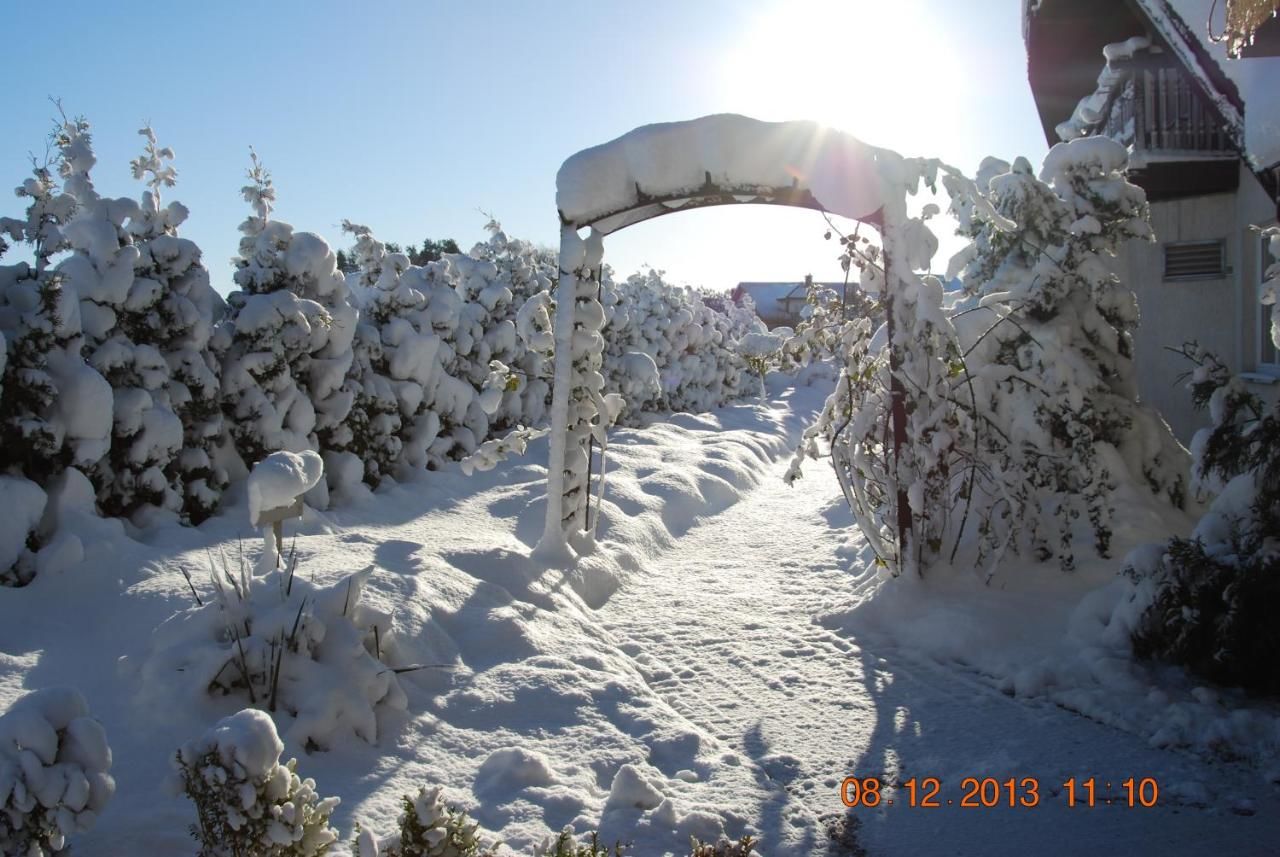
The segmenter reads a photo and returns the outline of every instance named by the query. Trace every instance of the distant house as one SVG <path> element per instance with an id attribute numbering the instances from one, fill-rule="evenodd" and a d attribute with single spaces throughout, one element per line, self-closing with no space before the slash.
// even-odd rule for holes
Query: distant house
<path id="1" fill-rule="evenodd" d="M 740 282 L 730 293 L 731 300 L 740 305 L 746 296 L 752 297 L 757 313 L 769 328 L 784 326 L 793 328 L 801 319 L 801 311 L 805 304 L 807 291 L 805 281 L 797 282 Z M 817 285 L 829 288 L 843 299 L 844 282 L 823 282 Z"/>
<path id="2" fill-rule="evenodd" d="M 1254 226 L 1275 225 L 1280 204 L 1280 18 L 1268 20 L 1243 58 L 1229 59 L 1223 46 L 1207 37 L 1210 26 L 1220 32 L 1224 6 L 1241 0 L 1024 0 L 1023 9 L 1029 80 L 1048 143 L 1090 135 L 1107 135 L 1130 147 L 1131 179 L 1148 191 L 1157 243 L 1132 242 L 1119 261 L 1119 272 L 1137 293 L 1142 322 L 1135 341 L 1139 394 L 1163 413 L 1177 435 L 1184 441 L 1207 419 L 1194 411 L 1178 377 L 1191 368 L 1185 359 L 1166 350 L 1193 338 L 1217 353 L 1232 371 L 1267 399 L 1280 393 L 1280 360 L 1269 335 L 1269 313 L 1258 303 L 1261 278 L 1270 257 Z"/>

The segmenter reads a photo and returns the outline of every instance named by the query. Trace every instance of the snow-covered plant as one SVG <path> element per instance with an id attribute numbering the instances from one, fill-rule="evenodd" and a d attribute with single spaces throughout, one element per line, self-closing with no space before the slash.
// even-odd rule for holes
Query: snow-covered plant
<path id="1" fill-rule="evenodd" d="M 325 437 L 329 448 L 352 452 L 365 460 L 367 481 L 373 484 L 400 469 L 422 469 L 471 452 L 487 438 L 489 421 L 475 384 L 448 371 L 454 366 L 460 327 L 468 327 L 466 307 L 454 288 L 447 264 L 433 263 L 425 267 L 412 266 L 405 254 L 388 252 L 368 228 L 347 222 L 343 228 L 356 237 L 355 252 L 359 270 L 353 277 L 362 308 L 351 380 L 357 398 L 350 417 L 343 426 Z M 473 330 L 460 336 L 470 349 L 477 343 Z"/>
<path id="2" fill-rule="evenodd" d="M 161 191 L 177 183 L 172 150 L 161 146 L 149 126 L 139 132 L 147 141 L 142 155 L 131 163 L 134 176 L 147 184 L 140 201 L 100 198 L 89 175 L 95 161 L 87 122 L 64 119 L 55 134 L 64 186 L 77 200 L 76 214 L 63 230 L 72 253 L 57 268 L 79 299 L 89 363 L 107 378 L 114 391 L 112 447 L 92 470 L 102 509 L 109 514 L 129 514 L 145 503 L 168 508 L 197 523 L 216 509 L 227 476 L 213 465 L 211 449 L 221 432 L 218 366 L 208 346 L 214 320 L 222 313 L 222 300 L 212 288 L 197 245 L 176 233 L 189 211 L 177 201 L 162 205 Z"/>
<path id="3" fill-rule="evenodd" d="M 784 348 L 792 338 L 791 332 L 782 330 L 767 332 L 755 332 L 744 335 L 737 343 L 737 349 L 749 368 L 758 377 L 760 393 L 763 393 L 764 378 L 768 370 L 778 366 Z"/>
<path id="4" fill-rule="evenodd" d="M 691 838 L 691 849 L 689 857 L 748 857 L 755 852 L 756 840 L 747 834 L 736 842 L 722 839 L 714 844 L 703 842 L 695 837 Z"/>
<path id="5" fill-rule="evenodd" d="M 212 594 L 202 598 L 192 589 L 198 604 L 169 618 L 156 630 L 143 677 L 158 688 L 171 687 L 177 675 L 188 692 L 199 699 L 207 694 L 240 696 L 250 705 L 293 717 L 285 736 L 300 746 L 330 747 L 351 732 L 371 744 L 377 740 L 376 708 L 383 706 L 403 710 L 407 702 L 391 662 L 396 643 L 390 615 L 364 602 L 364 589 L 373 568 L 352 574 L 325 588 L 298 577 L 296 552 L 278 572 L 254 576 L 243 557 L 235 569 L 224 559 L 212 572 Z"/>
<path id="6" fill-rule="evenodd" d="M 1125 559 L 1125 572 L 1137 585 L 1125 612 L 1138 614 L 1130 629 L 1135 655 L 1179 663 L 1210 680 L 1272 694 L 1280 693 L 1280 629 L 1274 619 L 1280 607 L 1280 403 L 1268 404 L 1243 385 L 1216 356 L 1191 342 L 1181 350 L 1195 365 L 1188 384 L 1195 406 L 1208 409 L 1213 424 L 1199 431 L 1193 440 L 1192 482 L 1198 493 L 1214 500 L 1189 537 L 1138 548 Z M 1271 290 L 1280 282 L 1280 263 L 1266 272 Z M 1270 241 L 1280 251 L 1280 230 L 1272 231 Z M 1273 339 L 1280 343 L 1280 332 L 1273 328 Z"/>
<path id="7" fill-rule="evenodd" d="M 819 439 L 825 442 L 847 501 L 879 560 L 896 572 L 921 573 L 940 558 L 953 559 L 970 526 L 981 532 L 991 521 L 981 508 L 970 519 L 973 484 L 986 466 L 977 453 L 975 425 L 971 410 L 966 406 L 963 359 L 955 329 L 944 310 L 942 282 L 924 274 L 938 243 L 918 217 L 886 228 L 886 246 L 899 255 L 894 258 L 856 233 L 842 237 L 844 269 L 858 268 L 860 290 L 883 301 L 887 326 L 873 337 L 870 318 L 850 318 L 837 327 L 842 368 L 836 387 L 813 426 L 807 430 L 786 479 L 797 479 L 803 459 L 820 455 Z M 928 178 L 924 166 L 917 164 L 918 178 Z"/>
<path id="8" fill-rule="evenodd" d="M 712 409 L 755 389 L 746 362 L 736 345 L 743 336 L 764 331 L 757 318 L 749 325 L 739 312 L 726 313 L 722 299 L 714 300 L 719 308 L 712 308 L 696 290 L 667 283 L 661 271 L 649 270 L 617 283 L 605 272 L 600 299 L 605 311 L 603 372 L 606 392 L 620 394 L 626 403 L 619 420 L 631 423 L 640 411 L 662 409 L 697 412 Z M 653 384 L 651 366 L 657 370 L 657 386 Z"/>
<path id="9" fill-rule="evenodd" d="M 228 297 L 229 315 L 215 337 L 223 368 L 223 407 L 239 454 L 249 464 L 278 449 L 317 449 L 316 433 L 336 431 L 350 411 L 356 394 L 345 382 L 352 363 L 357 311 L 348 299 L 347 285 L 326 242 L 313 233 L 297 232 L 289 224 L 269 218 L 276 193 L 270 176 L 252 152 L 249 182 L 241 191 L 254 212 L 239 226 L 242 233 L 234 280 L 241 289 Z"/>
<path id="10" fill-rule="evenodd" d="M 6 511 L 0 518 L 0 586 L 20 587 L 26 585 L 34 578 L 36 571 L 35 550 L 38 546 L 37 529 L 47 502 L 46 493 L 37 484 L 24 478 L 0 473 L 0 507 Z"/>
<path id="11" fill-rule="evenodd" d="M 544 420 L 550 393 L 550 359 L 553 348 L 550 323 L 551 293 L 556 281 L 557 267 L 555 253 L 507 235 L 495 219 L 487 223 L 488 239 L 475 245 L 467 255 L 449 254 L 439 261 L 449 267 L 458 295 L 467 307 L 479 307 L 470 317 L 478 326 L 466 336 L 455 335 L 455 363 L 449 366 L 451 373 L 467 379 L 481 389 L 493 361 L 499 361 L 505 368 L 508 381 L 498 402 L 483 402 L 494 432 L 500 432 L 520 424 L 533 425 Z"/>
<path id="12" fill-rule="evenodd" d="M 460 461 L 460 466 L 465 475 L 491 470 L 499 463 L 511 457 L 524 454 L 529 441 L 545 435 L 547 430 L 537 430 L 519 426 L 502 437 L 487 440 L 473 453 Z"/>
<path id="13" fill-rule="evenodd" d="M 298 776 L 296 758 L 282 765 L 279 760 L 284 747 L 268 714 L 248 708 L 221 720 L 203 736 L 184 745 L 174 757 L 175 787 L 195 803 L 198 820 L 190 832 L 201 844 L 201 857 L 318 857 L 327 853 L 339 836 L 328 820 L 340 799 L 319 797 L 314 780 Z"/>
<path id="14" fill-rule="evenodd" d="M 576 834 L 572 826 L 568 824 L 556 837 L 549 837 L 533 850 L 534 857 L 624 857 L 630 847 L 618 841 L 611 848 L 603 843 L 597 831 L 591 831 L 586 842 L 579 844 L 576 840 Z"/>
<path id="15" fill-rule="evenodd" d="M 1016 547 L 1030 548 L 1041 560 L 1055 556 L 1065 569 L 1074 566 L 1073 543 L 1077 521 L 1086 517 L 1099 555 L 1107 556 L 1111 535 L 1111 494 L 1120 482 L 1137 482 L 1177 507 L 1185 502 L 1184 453 L 1156 412 L 1138 403 L 1134 378 L 1132 332 L 1138 319 L 1135 295 L 1111 270 L 1108 263 L 1127 240 L 1152 238 L 1145 193 L 1125 179 L 1127 152 L 1108 138 L 1092 137 L 1056 145 L 1047 156 L 1038 178 L 1024 158 L 1010 165 L 990 158 L 983 162 L 976 184 L 944 174 L 963 233 L 973 242 L 952 261 L 952 271 L 961 273 L 965 298 L 955 309 L 986 456 L 1004 483 L 1003 494 L 1016 499 L 1024 529 Z"/>
<path id="16" fill-rule="evenodd" d="M 814 282 L 811 276 L 806 276 L 805 304 L 800 313 L 801 318 L 782 350 L 784 370 L 807 366 L 812 363 L 829 360 L 839 361 L 841 357 L 841 333 L 846 322 L 853 319 L 870 318 L 874 329 L 883 320 L 879 304 L 854 284 L 844 283 L 843 297 L 830 287 Z M 856 231 L 853 238 L 856 243 L 859 237 Z"/>
<path id="17" fill-rule="evenodd" d="M 31 246 L 35 262 L 0 265 L 0 335 L 5 339 L 6 353 L 0 383 L 0 471 L 20 471 L 39 483 L 70 464 L 87 468 L 104 455 L 110 446 L 112 397 L 110 385 L 82 359 L 81 317 L 75 293 L 64 287 L 62 274 L 49 268 L 50 256 L 67 248 L 62 230 L 75 211 L 75 198 L 58 191 L 50 169 L 36 166 L 31 177 L 15 193 L 29 202 L 24 219 L 0 218 L 0 231 L 11 240 Z"/>
<path id="18" fill-rule="evenodd" d="M 356 857 L 483 857 L 491 852 L 482 846 L 478 833 L 478 824 L 470 819 L 465 812 L 449 806 L 445 803 L 442 787 L 422 787 L 415 796 L 402 796 L 403 810 L 399 818 L 399 833 L 380 839 L 367 830 L 358 831 L 356 844 Z"/>
<path id="19" fill-rule="evenodd" d="M 19 699 L 0 718 L 0 854 L 4 857 L 45 857 L 65 853 L 69 837 L 89 830 L 114 794 L 115 783 L 109 772 L 113 760 L 103 727 L 91 717 L 86 703 L 80 692 L 66 687 L 35 691 Z"/>

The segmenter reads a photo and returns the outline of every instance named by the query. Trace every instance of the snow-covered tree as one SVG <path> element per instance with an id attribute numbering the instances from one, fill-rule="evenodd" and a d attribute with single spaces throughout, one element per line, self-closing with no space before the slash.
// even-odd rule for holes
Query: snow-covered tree
<path id="1" fill-rule="evenodd" d="M 297 232 L 288 224 L 270 218 L 276 194 L 271 178 L 255 154 L 251 154 L 250 182 L 241 191 L 254 212 L 239 226 L 242 234 L 234 279 L 240 289 L 228 298 L 229 310 L 226 321 L 215 334 L 216 349 L 222 354 L 224 412 L 238 453 L 249 464 L 276 450 L 317 449 L 316 431 L 332 431 L 347 418 L 356 394 L 345 381 L 352 362 L 357 313 L 349 301 L 345 279 L 336 269 L 336 258 L 325 241 L 313 233 Z"/>
<path id="2" fill-rule="evenodd" d="M 1185 454 L 1157 413 L 1137 402 L 1132 336 L 1138 317 L 1135 295 L 1112 271 L 1109 262 L 1126 241 L 1151 239 L 1145 192 L 1125 179 L 1127 155 L 1122 146 L 1106 138 L 1087 138 L 1054 146 L 1037 178 L 1024 158 L 1010 165 L 990 158 L 982 164 L 977 183 L 963 188 L 955 175 L 942 178 L 955 198 L 953 208 L 972 243 L 951 265 L 961 273 L 967 299 L 956 307 L 987 458 L 998 465 L 1007 495 L 1017 498 L 1024 530 L 1021 542 L 1043 560 L 1055 556 L 1065 569 L 1073 566 L 1076 521 L 1087 518 L 1099 555 L 1107 556 L 1111 535 L 1111 496 L 1118 482 L 1138 482 L 1177 507 L 1185 502 Z"/>
<path id="3" fill-rule="evenodd" d="M 352 379 L 357 399 L 350 418 L 325 441 L 333 448 L 358 454 L 366 464 L 366 480 L 373 483 L 401 468 L 415 470 L 437 465 L 448 458 L 472 452 L 488 433 L 488 419 L 480 405 L 475 385 L 457 375 L 456 348 L 460 328 L 475 325 L 448 276 L 448 267 L 435 262 L 425 267 L 412 266 L 405 254 L 388 252 L 367 227 L 349 223 L 343 227 L 357 238 L 354 252 L 359 270 L 354 276 L 361 314 Z M 461 336 L 470 350 L 478 339 L 470 329 Z"/>
<path id="4" fill-rule="evenodd" d="M 109 447 L 111 430 L 111 388 L 102 376 L 82 360 L 81 314 L 74 293 L 64 287 L 62 274 L 49 268 L 50 258 L 67 247 L 62 230 L 75 210 L 75 198 L 58 190 L 50 168 L 39 165 L 15 193 L 29 202 L 24 219 L 0 218 L 0 232 L 11 241 L 27 243 L 33 250 L 34 264 L 23 262 L 0 266 L 0 334 L 5 338 L 6 354 L 0 386 L 0 470 L 21 472 L 39 482 L 69 465 L 88 467 L 102 457 Z"/>
<path id="5" fill-rule="evenodd" d="M 87 122 L 65 119 L 56 133 L 64 188 L 76 198 L 76 214 L 63 230 L 72 254 L 57 267 L 79 299 L 89 361 L 110 383 L 114 392 L 112 447 L 92 471 L 102 509 L 110 514 L 129 514 L 144 504 L 165 507 L 197 523 L 214 511 L 227 478 L 213 463 L 211 450 L 221 431 L 217 365 L 208 346 L 214 320 L 222 311 L 222 301 L 210 285 L 198 246 L 176 233 L 189 214 L 181 202 L 162 203 L 161 190 L 177 184 L 172 149 L 161 147 L 149 126 L 139 132 L 146 140 L 143 154 L 131 163 L 133 174 L 147 185 L 139 201 L 103 198 L 95 191 L 90 173 L 95 161 Z"/>
<path id="6" fill-rule="evenodd" d="M 1157 414 L 1137 402 L 1132 366 L 1132 329 L 1137 320 L 1135 299 L 1107 265 L 1125 240 L 1150 237 L 1144 193 L 1124 179 L 1127 153 L 1113 141 L 1089 138 L 1054 147 L 1038 179 L 1024 159 L 1011 165 L 988 158 L 974 182 L 938 161 L 903 161 L 904 190 L 911 193 L 940 174 L 969 245 L 953 260 L 950 274 L 963 273 L 963 300 L 947 304 L 940 280 L 923 274 L 937 245 L 924 222 L 939 209 L 927 204 L 919 218 L 886 215 L 883 252 L 862 238 L 844 237 L 846 263 L 861 267 L 861 289 L 882 302 L 887 325 L 872 337 L 870 324 L 849 319 L 837 328 L 845 363 L 836 392 L 807 436 L 790 475 L 797 476 L 800 457 L 819 454 L 818 439 L 825 439 L 856 517 L 880 557 L 897 571 L 958 558 L 990 573 L 1006 549 L 1028 548 L 1071 569 L 1079 518 L 1087 517 L 1097 549 L 1105 557 L 1111 536 L 1111 495 L 1120 482 L 1143 486 L 1175 506 L 1184 503 L 1184 481 L 1178 469 L 1185 454 Z"/>

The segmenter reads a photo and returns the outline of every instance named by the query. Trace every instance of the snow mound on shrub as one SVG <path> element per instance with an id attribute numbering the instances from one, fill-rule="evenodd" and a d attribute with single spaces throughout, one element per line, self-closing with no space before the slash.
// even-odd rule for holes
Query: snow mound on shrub
<path id="1" fill-rule="evenodd" d="M 174 759 L 176 789 L 185 792 L 196 804 L 200 823 L 193 830 L 204 846 L 202 853 L 254 854 L 263 857 L 309 857 L 325 854 L 339 836 L 327 821 L 340 799 L 319 797 L 313 779 L 301 779 L 296 772 L 296 758 L 281 766 L 279 761 L 284 747 L 269 716 L 261 711 L 244 710 L 223 719 L 198 739 L 184 745 Z"/>
<path id="2" fill-rule="evenodd" d="M 17 477 L 0 475 L 0 506 L 6 513 L 0 517 L 0 580 L 4 580 L 7 573 L 18 561 L 27 549 L 27 539 L 41 519 L 46 503 L 46 493 L 33 482 Z"/>
<path id="3" fill-rule="evenodd" d="M 115 783 L 109 772 L 113 759 L 102 726 L 90 717 L 87 703 L 78 691 L 68 688 L 54 688 L 34 692 L 18 700 L 0 719 L 0 854 L 39 857 L 63 852 L 69 836 L 89 829 L 114 793 Z"/>
<path id="4" fill-rule="evenodd" d="M 322 589 L 294 575 L 293 566 L 279 573 L 257 578 L 242 570 L 238 578 L 221 569 L 215 572 L 214 595 L 201 605 L 177 613 L 155 630 L 149 655 L 142 672 L 144 698 L 160 701 L 173 696 L 176 687 L 197 701 L 211 694 L 236 694 L 250 704 L 270 707 L 293 718 L 285 736 L 299 746 L 333 747 L 351 732 L 370 744 L 378 740 L 376 709 L 383 706 L 403 711 L 407 701 L 389 661 L 396 646 L 390 615 L 362 602 L 363 591 L 373 569 L 368 567 Z"/>

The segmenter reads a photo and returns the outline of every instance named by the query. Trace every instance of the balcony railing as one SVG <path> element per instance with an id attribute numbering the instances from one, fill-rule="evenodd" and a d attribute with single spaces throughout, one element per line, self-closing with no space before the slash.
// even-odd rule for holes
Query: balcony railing
<path id="1" fill-rule="evenodd" d="M 1131 146 L 1138 157 L 1172 159 L 1190 154 L 1200 157 L 1218 155 L 1234 157 L 1235 150 L 1219 116 L 1188 77 L 1175 66 L 1153 54 L 1132 61 L 1129 65 L 1130 72 L 1123 84 L 1114 87 L 1102 121 L 1094 131 Z"/>

